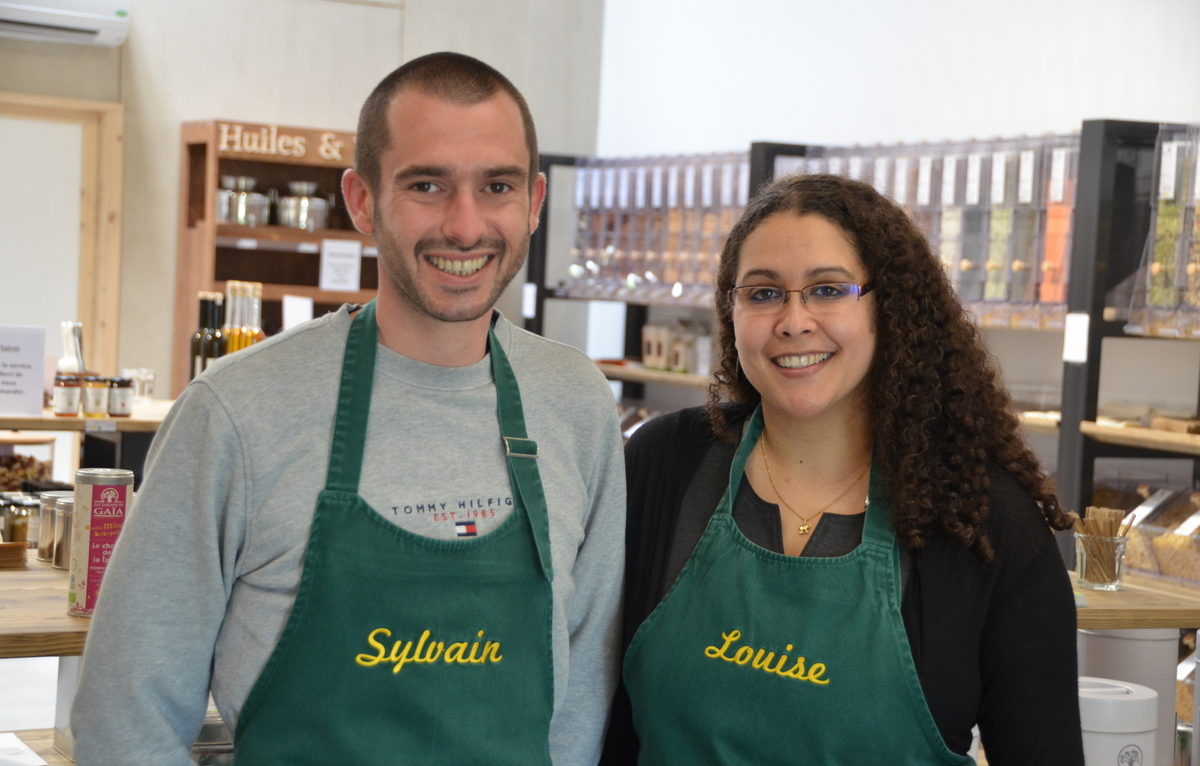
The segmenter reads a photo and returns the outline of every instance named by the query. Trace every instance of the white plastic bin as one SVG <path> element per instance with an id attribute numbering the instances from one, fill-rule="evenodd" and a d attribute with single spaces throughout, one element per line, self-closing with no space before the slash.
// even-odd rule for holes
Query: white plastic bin
<path id="1" fill-rule="evenodd" d="M 1156 763 L 1156 728 L 1159 697 L 1154 690 L 1144 686 L 1115 680 L 1081 676 L 1079 680 L 1081 720 L 1085 763 L 1092 766 L 1150 766 Z"/>
<path id="2" fill-rule="evenodd" d="M 1145 766 L 1173 766 L 1174 758 L 1176 721 L 1174 700 L 1179 631 L 1174 628 L 1146 629 L 1078 630 L 1078 671 L 1080 675 L 1116 680 L 1141 685 L 1156 691 L 1161 702 L 1157 712 L 1156 760 L 1145 760 Z"/>

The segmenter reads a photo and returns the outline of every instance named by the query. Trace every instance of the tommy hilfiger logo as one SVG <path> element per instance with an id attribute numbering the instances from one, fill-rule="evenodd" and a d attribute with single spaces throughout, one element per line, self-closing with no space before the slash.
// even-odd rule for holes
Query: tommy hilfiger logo
<path id="1" fill-rule="evenodd" d="M 457 521 L 455 524 L 455 529 L 457 537 L 473 537 L 478 535 L 478 531 L 477 524 L 473 521 Z"/>

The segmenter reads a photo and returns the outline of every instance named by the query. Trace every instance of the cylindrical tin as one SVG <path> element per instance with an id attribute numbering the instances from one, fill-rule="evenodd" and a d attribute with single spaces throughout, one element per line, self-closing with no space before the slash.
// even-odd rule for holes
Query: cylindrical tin
<path id="1" fill-rule="evenodd" d="M 84 468 L 76 472 L 75 503 L 75 516 L 72 529 L 68 602 L 68 613 L 77 616 L 90 616 L 94 611 L 104 573 L 125 519 L 127 509 L 132 498 L 134 475 L 127 469 Z"/>
<path id="2" fill-rule="evenodd" d="M 48 491 L 40 494 L 40 521 L 37 542 L 38 551 L 37 558 L 43 561 L 53 561 L 54 541 L 55 526 L 54 521 L 56 499 L 63 497 L 74 498 L 74 491 Z"/>
<path id="3" fill-rule="evenodd" d="M 70 561 L 71 534 L 75 499 L 73 495 L 56 498 L 55 502 L 53 543 L 52 548 L 52 561 L 55 568 L 68 569 Z"/>

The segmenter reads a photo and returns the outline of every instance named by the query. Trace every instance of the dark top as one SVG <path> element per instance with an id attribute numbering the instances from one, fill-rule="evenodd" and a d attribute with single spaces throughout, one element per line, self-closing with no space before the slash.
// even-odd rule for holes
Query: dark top
<path id="1" fill-rule="evenodd" d="M 901 612 L 924 695 L 946 744 L 955 752 L 967 753 L 976 723 L 991 766 L 1047 764 L 1070 766 L 1083 763 L 1078 701 L 1074 602 L 1066 570 L 1051 532 L 1031 495 L 1007 472 L 992 470 L 987 529 L 997 557 L 985 565 L 973 552 L 944 537 L 931 534 L 920 552 L 901 551 L 903 592 Z M 734 446 L 715 440 L 702 408 L 691 408 L 657 418 L 636 431 L 626 447 L 628 504 L 626 585 L 623 640 L 625 645 L 665 594 L 698 541 L 727 484 Z M 782 553 L 782 539 L 777 507 L 760 499 L 745 481 L 733 507 L 739 529 L 756 544 Z M 822 517 L 802 555 L 836 556 L 852 550 L 861 538 L 863 515 Z M 618 692 L 602 764 L 636 764 L 637 742 L 624 689 Z"/>

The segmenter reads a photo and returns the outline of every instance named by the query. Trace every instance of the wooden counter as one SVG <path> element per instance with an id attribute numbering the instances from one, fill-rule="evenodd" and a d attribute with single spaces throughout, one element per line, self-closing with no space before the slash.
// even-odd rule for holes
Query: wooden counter
<path id="1" fill-rule="evenodd" d="M 1144 576 L 1124 574 L 1122 589 L 1117 591 L 1099 591 L 1077 588 L 1073 571 L 1072 582 L 1077 594 L 1081 594 L 1086 604 L 1077 608 L 1078 627 L 1082 629 L 1181 628 L 1200 627 L 1200 588 Z"/>
<path id="2" fill-rule="evenodd" d="M 0 569 L 0 658 L 82 655 L 90 618 L 68 616 L 66 596 L 68 587 L 67 571 L 53 568 L 50 564 L 36 559 L 36 550 L 30 549 L 27 553 L 27 569 Z"/>
<path id="3" fill-rule="evenodd" d="M 73 766 L 74 761 L 59 753 L 53 746 L 54 729 L 43 729 L 41 730 L 27 730 L 14 732 L 19 739 L 45 761 L 48 766 Z"/>
<path id="4" fill-rule="evenodd" d="M 25 430 L 138 433 L 152 433 L 157 430 L 173 403 L 173 400 L 153 400 L 133 404 L 133 413 L 131 417 L 108 418 L 85 418 L 81 416 L 65 417 L 58 417 L 46 408 L 40 416 L 24 415 L 0 414 L 0 430 Z"/>

